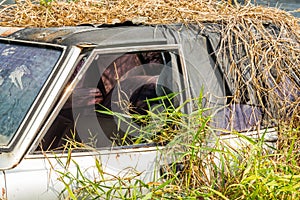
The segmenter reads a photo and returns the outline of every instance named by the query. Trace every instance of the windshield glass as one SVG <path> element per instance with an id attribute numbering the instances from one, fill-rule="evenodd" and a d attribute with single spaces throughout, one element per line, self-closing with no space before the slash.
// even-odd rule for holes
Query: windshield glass
<path id="1" fill-rule="evenodd" d="M 1 43 L 0 41 L 0 117 L 0 146 L 7 146 L 17 131 L 30 107 L 34 101 L 50 73 L 58 61 L 62 53 L 62 50 L 51 48 L 20 44 L 15 44 Z"/>

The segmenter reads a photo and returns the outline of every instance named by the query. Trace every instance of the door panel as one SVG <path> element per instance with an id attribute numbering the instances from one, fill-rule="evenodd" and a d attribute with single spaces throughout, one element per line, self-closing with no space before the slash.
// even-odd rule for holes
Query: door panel
<path id="1" fill-rule="evenodd" d="M 8 199 L 20 200 L 29 199 L 41 199 L 45 200 L 50 199 L 65 199 L 67 194 L 61 194 L 65 187 L 63 182 L 58 179 L 66 169 L 64 165 L 67 165 L 69 175 L 77 176 L 78 174 L 78 168 L 75 163 L 79 164 L 79 169 L 83 172 L 85 179 L 101 181 L 108 180 L 102 184 L 108 186 L 118 184 L 118 178 L 129 178 L 136 177 L 136 179 L 141 180 L 146 183 L 152 182 L 157 174 L 156 165 L 156 160 L 159 153 L 157 147 L 148 147 L 144 148 L 111 150 L 105 150 L 101 151 L 101 155 L 95 152 L 73 153 L 71 161 L 70 163 L 66 154 L 60 155 L 48 154 L 46 159 L 43 155 L 31 155 L 26 157 L 16 168 L 7 171 L 6 175 L 7 181 L 7 188 Z M 103 174 L 99 173 L 95 163 L 96 159 L 101 160 L 102 168 L 104 172 Z M 70 183 L 70 179 L 65 178 L 66 183 Z M 72 187 L 77 187 L 74 181 Z M 79 176 L 78 179 L 84 178 Z"/>

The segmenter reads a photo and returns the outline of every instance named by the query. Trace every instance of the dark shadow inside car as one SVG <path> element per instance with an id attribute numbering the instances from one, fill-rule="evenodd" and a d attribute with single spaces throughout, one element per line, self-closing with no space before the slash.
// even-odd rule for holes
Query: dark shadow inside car
<path id="1" fill-rule="evenodd" d="M 70 96 L 67 100 L 41 142 L 40 147 L 36 150 L 53 150 L 62 148 L 69 139 L 95 147 L 111 147 L 115 145 L 123 145 L 132 143 L 130 136 L 126 135 L 127 127 L 122 127 L 116 117 L 105 112 L 109 110 L 125 114 L 138 114 L 145 115 L 151 106 L 163 103 L 157 97 L 171 93 L 175 89 L 164 86 L 158 83 L 161 74 L 165 67 L 177 67 L 176 71 L 181 71 L 178 55 L 175 55 L 175 64 L 171 57 L 171 53 L 165 50 L 149 51 L 123 53 L 99 54 L 93 57 L 91 62 L 87 63 L 85 68 L 83 62 L 79 63 L 71 78 L 70 83 L 78 76 L 82 76 L 81 80 L 77 83 Z M 147 100 L 156 98 L 156 100 L 150 101 Z M 168 74 L 171 78 L 173 74 Z"/>

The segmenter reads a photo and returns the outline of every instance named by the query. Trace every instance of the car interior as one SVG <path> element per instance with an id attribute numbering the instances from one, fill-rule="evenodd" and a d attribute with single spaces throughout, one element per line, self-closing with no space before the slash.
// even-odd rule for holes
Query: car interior
<path id="1" fill-rule="evenodd" d="M 160 97 L 173 93 L 175 89 L 158 83 L 164 67 L 176 67 L 179 72 L 181 72 L 181 65 L 178 56 L 173 53 L 166 50 L 143 51 L 105 54 L 97 54 L 89 57 L 90 62 L 86 62 L 88 56 L 84 56 L 78 63 L 66 87 L 68 87 L 78 76 L 82 77 L 73 89 L 71 94 L 65 102 L 52 124 L 45 134 L 37 150 L 47 151 L 52 150 L 62 149 L 67 142 L 71 140 L 98 148 L 133 144 L 134 137 L 127 134 L 128 130 L 128 126 L 120 123 L 116 116 L 109 114 L 109 111 L 118 112 L 131 115 L 146 115 L 148 110 L 153 106 L 162 103 Z M 178 103 L 178 99 L 174 98 L 171 103 Z M 138 126 L 142 126 L 144 124 L 134 123 Z M 169 74 L 170 78 L 173 74 Z"/>

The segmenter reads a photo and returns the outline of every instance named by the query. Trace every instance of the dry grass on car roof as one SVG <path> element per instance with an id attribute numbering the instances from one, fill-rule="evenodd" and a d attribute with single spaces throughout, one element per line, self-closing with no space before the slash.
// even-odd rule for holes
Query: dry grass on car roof
<path id="1" fill-rule="evenodd" d="M 272 21 L 279 25 L 283 24 L 287 24 L 291 27 L 297 27 L 298 19 L 278 9 L 272 8 L 266 8 L 259 6 L 241 6 L 239 5 L 235 6 L 227 3 L 227 1 L 213 0 L 193 0 L 191 1 L 177 0 L 97 0 L 61 1 L 42 0 L 35 3 L 33 1 L 25 0 L 13 5 L 10 5 L 0 10 L 0 26 L 7 26 L 36 27 L 71 26 L 82 24 L 109 24 L 119 22 L 130 21 L 139 22 L 147 24 L 164 24 L 180 22 L 187 23 L 208 21 L 212 22 L 221 21 L 235 21 L 242 18 L 253 21 Z"/>
<path id="2" fill-rule="evenodd" d="M 278 9 L 252 5 L 248 3 L 244 5 L 237 4 L 233 5 L 224 0 L 193 0 L 189 1 L 181 0 L 102 0 L 94 1 L 90 0 L 66 1 L 50 1 L 42 0 L 37 3 L 26 0 L 13 5 L 8 5 L 0 10 L 0 26 L 35 27 L 48 27 L 71 26 L 83 24 L 111 24 L 131 21 L 135 23 L 148 24 L 196 23 L 202 26 L 204 21 L 221 24 L 221 29 L 217 30 L 222 36 L 219 50 L 216 54 L 224 71 L 230 82 L 236 89 L 233 93 L 234 102 L 247 101 L 251 104 L 261 104 L 265 110 L 268 118 L 288 122 L 299 127 L 300 100 L 299 96 L 300 58 L 300 19 L 284 11 Z M 249 98 L 249 93 L 254 94 L 255 100 Z M 228 60 L 223 59 L 223 55 L 229 55 Z M 275 29 L 267 25 L 274 24 Z M 227 60 L 230 64 L 226 65 Z"/>

